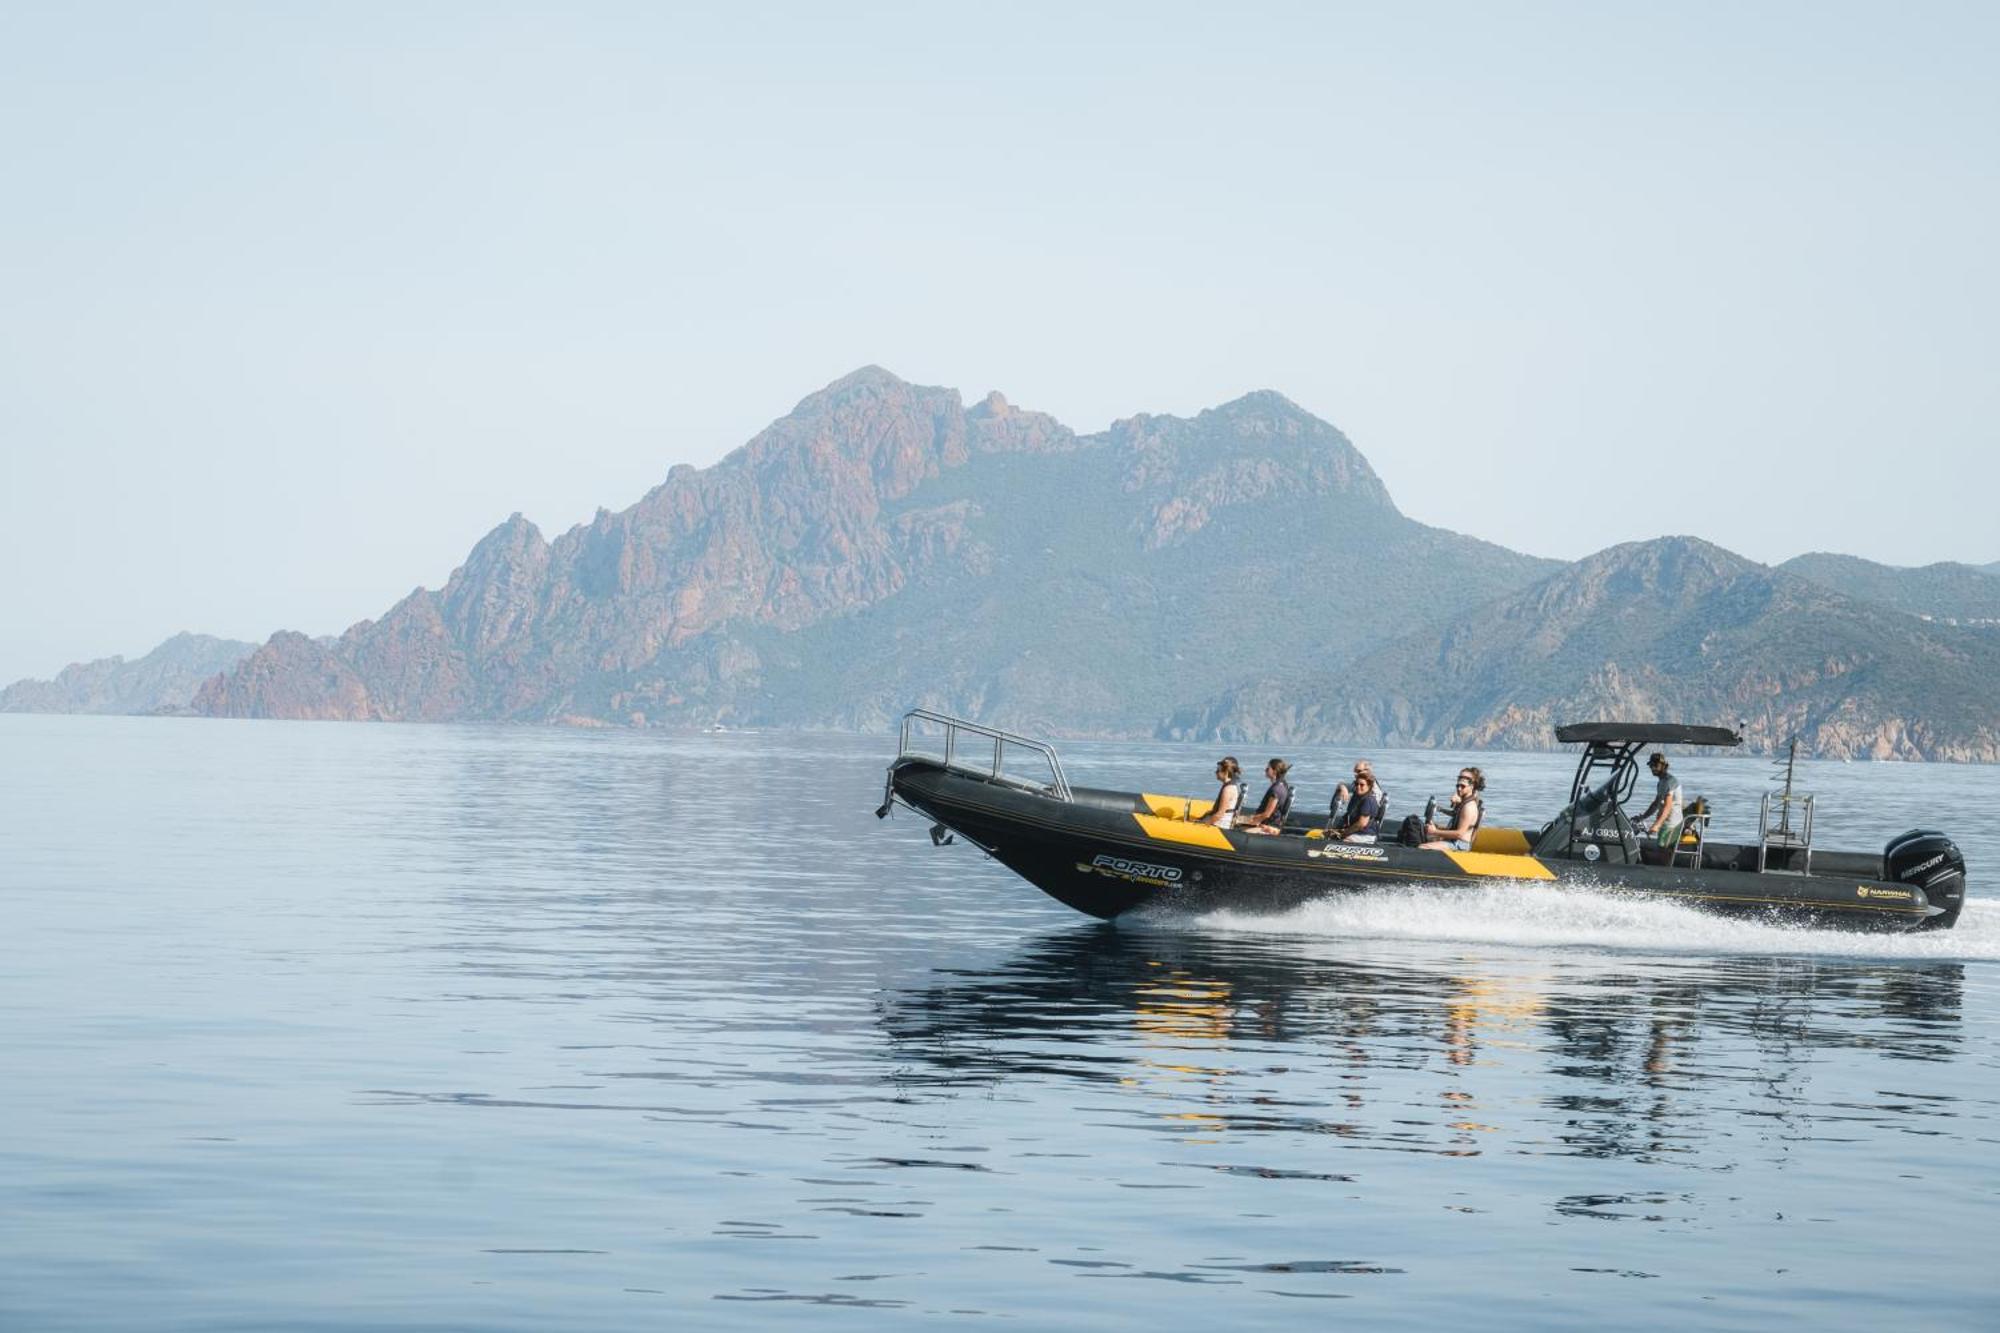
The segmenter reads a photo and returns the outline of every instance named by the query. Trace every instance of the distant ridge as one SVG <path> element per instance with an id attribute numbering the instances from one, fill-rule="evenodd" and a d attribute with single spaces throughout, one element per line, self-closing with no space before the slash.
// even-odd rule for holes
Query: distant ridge
<path id="1" fill-rule="evenodd" d="M 2000 625 L 2000 566 L 1974 566 L 1947 562 L 1912 568 L 1889 566 L 1846 555 L 1813 552 L 1784 562 L 1777 568 L 1865 601 L 1929 619 Z"/>
<path id="2" fill-rule="evenodd" d="M 1823 757 L 2000 760 L 2000 635 L 1931 624 L 1744 559 L 1697 538 L 1669 537 L 1609 548 L 1438 630 L 1424 630 L 1384 646 L 1338 672 L 1297 683 L 1261 681 L 1173 719 L 1166 734 L 1473 747 L 1552 748 L 1554 726 L 1568 720 L 1657 719 L 1742 725 L 1751 746 L 1772 750 L 1796 735 L 1811 754 Z"/>
<path id="3" fill-rule="evenodd" d="M 0 712 L 139 714 L 185 709 L 199 686 L 217 673 L 230 670 L 257 649 L 254 644 L 183 632 L 170 638 L 141 658 L 128 662 L 121 655 L 68 666 L 51 680 L 22 679 L 0 691 Z"/>

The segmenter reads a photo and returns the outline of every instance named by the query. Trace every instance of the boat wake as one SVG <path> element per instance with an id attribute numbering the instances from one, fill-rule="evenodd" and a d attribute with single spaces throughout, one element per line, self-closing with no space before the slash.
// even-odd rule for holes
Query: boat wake
<path id="1" fill-rule="evenodd" d="M 1895 935 L 1874 935 L 1719 917 L 1674 903 L 1585 888 L 1549 888 L 1497 885 L 1445 894 L 1433 889 L 1389 890 L 1318 900 L 1274 916 L 1222 911 L 1192 915 L 1144 914 L 1140 923 L 1146 928 L 1207 933 L 1470 944 L 1530 948 L 1581 948 L 1665 954 L 1762 954 L 1921 961 L 2000 961 L 2000 901 L 1971 900 L 1954 930 Z"/>

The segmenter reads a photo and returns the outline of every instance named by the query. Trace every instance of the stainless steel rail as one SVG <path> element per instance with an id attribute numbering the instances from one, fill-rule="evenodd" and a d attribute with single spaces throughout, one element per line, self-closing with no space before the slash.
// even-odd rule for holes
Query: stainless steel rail
<path id="1" fill-rule="evenodd" d="M 1074 800 L 1055 749 L 1046 743 L 978 723 L 925 709 L 912 709 L 902 719 L 898 757 L 939 758 L 946 767 L 1003 781 L 1024 782 L 1005 773 L 1006 748 L 1010 746 L 1033 752 L 1046 761 L 1052 778 L 1048 784 L 1023 783 L 1032 786 L 1044 786 L 1049 795 L 1066 802 Z M 914 723 L 927 723 L 944 728 L 942 754 L 912 747 Z M 974 762 L 959 756 L 960 735 L 991 741 L 990 767 L 986 765 L 985 746 L 979 746 L 980 758 Z"/>

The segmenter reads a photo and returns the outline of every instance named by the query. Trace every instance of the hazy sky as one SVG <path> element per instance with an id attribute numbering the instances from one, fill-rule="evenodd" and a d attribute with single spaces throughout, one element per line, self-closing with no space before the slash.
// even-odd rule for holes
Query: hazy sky
<path id="1" fill-rule="evenodd" d="M 1276 388 L 1349 433 L 1411 516 L 1536 553 L 1574 558 L 1618 541 L 1689 531 L 1763 561 L 1826 548 L 1900 564 L 1997 560 L 1995 312 L 2000 312 L 2000 4 L 963 5 L 31 4 L 0 2 L 0 683 L 113 651 L 135 656 L 182 627 L 255 640 L 281 627 L 332 633 L 447 575 L 477 537 L 516 508 L 554 534 L 635 500 L 676 462 L 711 463 L 820 385 L 864 363 L 1051 412 L 1081 431 L 1138 411 L 1190 413 L 1259 387 Z"/>

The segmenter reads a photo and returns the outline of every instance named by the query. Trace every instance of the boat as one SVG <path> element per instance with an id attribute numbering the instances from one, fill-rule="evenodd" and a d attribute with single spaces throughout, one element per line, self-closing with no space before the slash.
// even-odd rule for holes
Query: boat
<path id="1" fill-rule="evenodd" d="M 1795 788 L 1796 752 L 1786 764 L 1784 786 L 1763 796 L 1756 842 L 1708 838 L 1709 811 L 1693 803 L 1678 844 L 1649 851 L 1626 808 L 1637 782 L 1640 751 L 1653 746 L 1733 747 L 1743 739 L 1729 728 L 1652 722 L 1588 722 L 1556 728 L 1559 743 L 1583 745 L 1566 807 L 1541 828 L 1479 827 L 1470 850 L 1430 850 L 1383 841 L 1367 845 L 1328 839 L 1309 819 L 1293 813 L 1278 836 L 1252 835 L 1200 821 L 1211 805 L 1203 799 L 1072 785 L 1052 744 L 927 709 L 906 713 L 877 817 L 901 805 L 929 821 L 933 844 L 970 843 L 1061 903 L 1105 921 L 1142 909 L 1280 912 L 1314 899 L 1399 886 L 1439 894 L 1502 884 L 1628 893 L 1726 915 L 1841 929 L 1892 931 L 1948 929 L 1957 923 L 1965 902 L 1966 870 L 1958 846 L 1938 830 L 1915 829 L 1890 840 L 1880 854 L 1819 849 L 1813 842 L 1814 797 Z"/>

